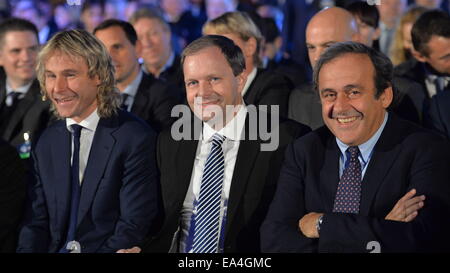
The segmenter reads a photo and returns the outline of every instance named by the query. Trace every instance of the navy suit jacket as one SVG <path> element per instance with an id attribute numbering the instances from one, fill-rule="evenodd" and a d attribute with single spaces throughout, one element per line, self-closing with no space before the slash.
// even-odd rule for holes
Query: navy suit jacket
<path id="1" fill-rule="evenodd" d="M 425 112 L 424 117 L 424 122 L 425 126 L 435 130 L 445 135 L 450 140 L 450 91 L 444 91 L 434 96 L 431 100 L 430 105 L 428 111 Z"/>
<path id="2" fill-rule="evenodd" d="M 297 140 L 287 148 L 284 165 L 281 171 L 277 190 L 265 221 L 261 228 L 261 243 L 263 252 L 368 252 L 367 244 L 372 241 L 380 242 L 381 252 L 409 252 L 448 251 L 450 220 L 448 216 L 450 212 L 450 150 L 449 143 L 441 137 L 390 114 L 387 123 L 375 147 L 363 179 L 359 214 L 332 213 L 333 207 L 339 181 L 339 163 L 340 153 L 334 135 L 324 126 Z M 416 218 L 409 223 L 385 220 L 385 218 L 400 198 L 413 188 L 417 189 L 417 195 L 425 194 L 426 198 L 424 207 L 420 209 Z M 306 238 L 298 229 L 298 221 L 309 212 L 324 213 L 319 239 Z"/>
<path id="3" fill-rule="evenodd" d="M 114 252 L 119 249 L 132 247 L 140 243 L 146 235 L 157 212 L 157 174 L 155 153 L 156 135 L 144 122 L 125 112 L 119 111 L 118 115 L 100 119 L 95 133 L 82 183 L 76 234 L 76 240 L 80 242 L 82 252 Z M 36 182 L 32 191 L 32 201 L 30 215 L 20 233 L 17 252 L 58 252 L 65 242 L 70 211 L 70 184 L 71 136 L 64 121 L 58 121 L 44 132 L 38 142 L 33 154 L 35 160 Z"/>

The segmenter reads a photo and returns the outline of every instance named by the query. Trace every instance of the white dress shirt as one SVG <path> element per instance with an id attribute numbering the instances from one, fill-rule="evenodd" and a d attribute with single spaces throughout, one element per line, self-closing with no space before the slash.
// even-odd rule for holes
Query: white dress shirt
<path id="1" fill-rule="evenodd" d="M 126 110 L 130 113 L 135 99 L 136 94 L 142 79 L 143 75 L 144 72 L 140 70 L 138 74 L 134 80 L 122 91 L 122 94 L 126 94 L 128 95 L 126 99 L 125 104 L 127 105 L 127 109 Z"/>
<path id="2" fill-rule="evenodd" d="M 199 197 L 203 171 L 206 160 L 210 152 L 212 145 L 212 136 L 217 133 L 226 137 L 222 146 L 224 155 L 224 175 L 222 195 L 221 205 L 219 235 L 219 247 L 220 242 L 223 238 L 224 227 L 226 222 L 226 214 L 228 198 L 236 160 L 240 142 L 243 136 L 243 130 L 247 113 L 246 105 L 242 105 L 235 116 L 225 127 L 217 132 L 206 123 L 203 123 L 203 131 L 199 140 L 190 183 L 183 205 L 181 213 L 181 223 L 180 246 L 178 251 L 182 253 L 187 252 L 192 252 L 192 247 L 194 230 L 190 229 L 191 223 L 195 218 L 196 212 L 196 206 Z"/>
<path id="3" fill-rule="evenodd" d="M 85 119 L 79 123 L 70 118 L 66 118 L 66 126 L 68 130 L 72 133 L 71 125 L 77 124 L 83 127 L 81 131 L 80 140 L 79 169 L 79 173 L 80 183 L 81 184 L 83 180 L 84 172 L 86 168 L 89 156 L 90 151 L 95 133 L 100 117 L 98 117 L 97 108 L 94 112 Z M 73 159 L 73 154 L 74 146 L 73 139 L 72 137 L 71 154 L 71 164 Z"/>
<path id="4" fill-rule="evenodd" d="M 435 95 L 440 91 L 444 90 L 449 83 L 450 81 L 450 76 L 444 77 L 446 76 L 439 76 L 429 73 L 425 79 L 425 82 L 426 88 L 431 98 Z"/>
<path id="5" fill-rule="evenodd" d="M 12 92 L 17 92 L 21 94 L 18 97 L 18 99 L 22 99 L 26 94 L 30 88 L 33 82 L 34 81 L 30 81 L 29 83 L 14 89 L 9 85 L 8 78 L 6 80 L 6 100 L 8 100 L 8 94 L 10 94 Z M 12 104 L 12 102 L 6 101 L 7 106 Z"/>
<path id="6" fill-rule="evenodd" d="M 364 143 L 359 145 L 358 146 L 360 153 L 358 158 L 360 162 L 362 169 L 362 174 L 361 179 L 364 179 L 364 176 L 373 153 L 374 148 L 380 137 L 386 125 L 389 115 L 386 111 L 383 121 L 381 125 L 371 138 Z M 341 141 L 336 137 L 336 141 L 339 148 L 341 152 L 340 157 L 339 168 L 339 178 L 343 175 L 344 170 L 349 162 L 346 152 L 349 146 Z"/>

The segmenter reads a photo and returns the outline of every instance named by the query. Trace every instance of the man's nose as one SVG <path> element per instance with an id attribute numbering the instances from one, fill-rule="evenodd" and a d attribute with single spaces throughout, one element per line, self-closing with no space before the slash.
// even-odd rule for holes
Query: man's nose
<path id="1" fill-rule="evenodd" d="M 57 76 L 55 80 L 54 91 L 57 92 L 66 90 L 67 84 L 66 79 L 63 77 L 59 77 Z"/>
<path id="2" fill-rule="evenodd" d="M 199 90 L 198 95 L 203 96 L 207 96 L 211 94 L 213 90 L 210 82 L 208 81 L 204 81 L 199 83 Z"/>
<path id="3" fill-rule="evenodd" d="M 345 93 L 338 93 L 336 96 L 336 100 L 334 101 L 333 108 L 334 112 L 337 113 L 341 112 L 346 111 L 349 109 L 349 99 Z"/>

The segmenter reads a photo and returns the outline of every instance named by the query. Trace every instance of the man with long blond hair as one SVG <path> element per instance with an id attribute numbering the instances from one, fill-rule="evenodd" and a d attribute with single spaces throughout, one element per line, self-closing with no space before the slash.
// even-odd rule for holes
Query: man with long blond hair
<path id="1" fill-rule="evenodd" d="M 52 103 L 53 111 L 60 120 L 46 130 L 38 142 L 33 154 L 37 183 L 33 185 L 31 210 L 19 235 L 18 252 L 114 252 L 120 248 L 129 247 L 141 242 L 148 231 L 156 215 L 157 202 L 156 189 L 157 181 L 155 161 L 155 133 L 142 121 L 119 109 L 119 96 L 114 86 L 114 69 L 108 53 L 102 43 L 91 34 L 83 30 L 73 30 L 57 33 L 47 44 L 38 55 L 37 74 L 43 93 Z"/>

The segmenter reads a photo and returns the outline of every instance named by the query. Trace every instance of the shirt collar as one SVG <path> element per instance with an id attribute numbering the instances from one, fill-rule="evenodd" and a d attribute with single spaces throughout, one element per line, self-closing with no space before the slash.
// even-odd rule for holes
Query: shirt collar
<path id="1" fill-rule="evenodd" d="M 450 80 L 450 75 L 440 74 L 437 72 L 433 71 L 433 67 L 432 69 L 429 65 L 425 65 L 425 71 L 426 79 L 434 83 L 436 79 L 440 79 L 447 84 Z"/>
<path id="2" fill-rule="evenodd" d="M 384 116 L 384 119 L 381 125 L 375 133 L 369 140 L 362 144 L 358 145 L 362 159 L 363 159 L 364 163 L 367 163 L 371 155 L 372 151 L 383 131 L 388 119 L 388 113 L 386 112 Z M 344 156 L 346 151 L 349 146 L 340 141 L 336 136 L 336 141 L 341 152 Z"/>
<path id="3" fill-rule="evenodd" d="M 257 73 L 257 68 L 254 68 L 251 73 L 247 76 L 246 82 L 243 89 L 241 93 L 242 95 L 243 98 L 248 89 L 251 84 L 255 78 Z"/>
<path id="4" fill-rule="evenodd" d="M 29 89 L 33 83 L 33 81 L 30 81 L 29 83 L 15 89 L 12 88 L 9 84 L 8 79 L 6 79 L 6 93 L 7 95 L 12 92 L 16 92 L 24 94 L 22 95 L 26 94 Z"/>
<path id="5" fill-rule="evenodd" d="M 246 116 L 248 111 L 247 110 L 245 104 L 241 104 L 238 111 L 231 121 L 227 123 L 225 127 L 224 127 L 218 131 L 214 130 L 208 123 L 204 122 L 203 131 L 203 139 L 207 141 L 207 142 L 211 141 L 213 134 L 217 133 L 224 136 L 228 139 L 234 141 L 240 141 L 242 137 L 242 133 L 245 123 Z"/>
<path id="6" fill-rule="evenodd" d="M 141 71 L 139 71 L 139 72 L 135 79 L 124 89 L 122 93 L 128 94 L 130 96 L 135 98 L 138 88 L 143 76 L 143 72 Z"/>
<path id="7" fill-rule="evenodd" d="M 74 124 L 77 124 L 83 127 L 83 128 L 93 132 L 95 131 L 97 126 L 99 122 L 100 117 L 98 116 L 97 109 L 92 113 L 85 119 L 79 123 L 78 123 L 74 120 L 70 118 L 66 118 L 66 126 L 71 133 L 72 131 L 70 126 Z"/>

